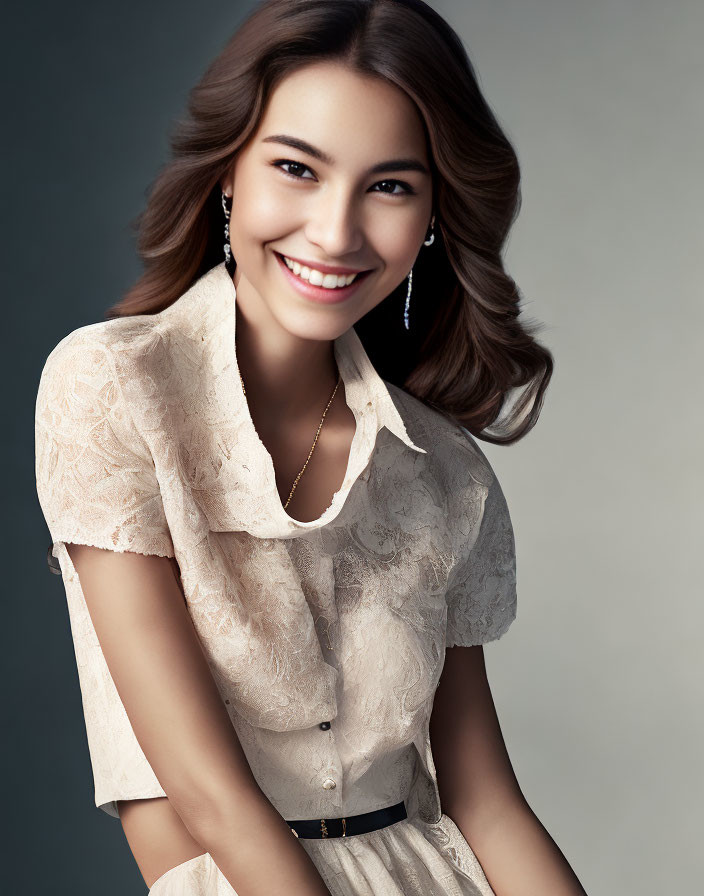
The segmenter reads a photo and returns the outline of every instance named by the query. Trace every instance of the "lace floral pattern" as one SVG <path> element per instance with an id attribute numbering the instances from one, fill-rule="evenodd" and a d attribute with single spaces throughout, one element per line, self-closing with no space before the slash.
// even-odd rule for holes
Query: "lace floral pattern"
<path id="1" fill-rule="evenodd" d="M 105 346 L 68 337 L 52 352 L 45 367 L 45 371 L 56 370 L 55 374 L 42 376 L 37 398 L 36 433 L 36 458 L 38 491 L 49 529 L 62 532 L 62 540 L 89 544 L 117 551 L 128 551 L 174 557 L 174 550 L 164 514 L 159 485 L 147 446 L 134 427 L 127 407 L 121 395 L 111 356 Z"/>
<path id="2" fill-rule="evenodd" d="M 36 403 L 36 489 L 61 568 L 67 598 L 95 784 L 95 805 L 116 816 L 116 800 L 165 795 L 134 735 L 104 659 L 66 543 L 77 542 L 115 550 L 176 557 L 189 613 L 232 723 L 262 790 L 285 818 L 330 817 L 362 813 L 405 799 L 411 825 L 432 853 L 418 858 L 418 842 L 409 831 L 396 843 L 423 882 L 440 856 L 446 888 L 407 890 L 403 893 L 491 893 L 469 847 L 441 810 L 427 728 L 447 645 L 483 643 L 503 635 L 516 615 L 514 542 L 506 502 L 490 465 L 470 433 L 376 374 L 353 327 L 335 341 L 335 355 L 356 425 L 344 482 L 318 520 L 301 523 L 282 510 L 272 460 L 256 433 L 240 384 L 235 355 L 235 289 L 223 263 L 202 276 L 181 298 L 159 314 L 109 320 L 74 330 L 51 351 L 42 373 Z M 344 876 L 351 860 L 327 848 L 339 893 L 361 892 Z M 367 839 L 381 851 L 392 848 L 381 831 Z M 170 892 L 181 892 L 178 874 L 168 872 Z M 334 790 L 321 787 L 327 777 L 337 782 Z M 400 857 L 389 854 L 386 875 Z M 381 883 L 375 893 L 398 892 Z M 197 861 L 182 870 L 196 873 Z"/>
<path id="3" fill-rule="evenodd" d="M 471 544 L 465 560 L 457 564 L 447 591 L 448 612 L 446 646 L 472 646 L 500 638 L 514 621 L 517 609 L 515 539 L 508 508 L 498 480 L 493 477 L 485 500 L 479 532 L 475 542 Z"/>

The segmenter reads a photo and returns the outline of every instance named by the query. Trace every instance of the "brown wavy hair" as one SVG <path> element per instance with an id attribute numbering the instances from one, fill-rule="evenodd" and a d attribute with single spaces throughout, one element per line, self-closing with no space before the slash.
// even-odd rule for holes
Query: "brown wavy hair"
<path id="1" fill-rule="evenodd" d="M 459 36 L 441 16 L 422 0 L 267 0 L 256 5 L 190 93 L 186 117 L 178 120 L 171 136 L 171 160 L 161 168 L 150 189 L 146 206 L 133 223 L 145 271 L 120 302 L 106 311 L 106 318 L 155 313 L 172 304 L 201 276 L 223 260 L 224 226 L 220 180 L 257 127 L 271 92 L 286 75 L 314 61 L 335 60 L 362 74 L 378 76 L 400 88 L 416 105 L 426 130 L 433 181 L 433 205 L 436 218 L 434 245 L 421 249 L 413 269 L 412 322 L 408 332 L 401 324 L 407 279 L 354 326 L 379 374 L 463 426 L 476 437 L 501 445 L 517 441 L 536 424 L 553 367 L 553 355 L 533 338 L 542 325 L 519 321 L 519 288 L 504 269 L 501 251 L 520 207 L 520 173 L 517 155 L 482 95 L 471 63 Z"/>

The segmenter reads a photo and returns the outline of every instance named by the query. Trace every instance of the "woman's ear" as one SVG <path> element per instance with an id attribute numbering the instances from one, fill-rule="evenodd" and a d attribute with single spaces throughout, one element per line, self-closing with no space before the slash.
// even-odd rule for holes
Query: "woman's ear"
<path id="1" fill-rule="evenodd" d="M 221 189 L 228 197 L 232 197 L 234 188 L 234 171 L 232 166 L 220 177 L 220 183 Z"/>

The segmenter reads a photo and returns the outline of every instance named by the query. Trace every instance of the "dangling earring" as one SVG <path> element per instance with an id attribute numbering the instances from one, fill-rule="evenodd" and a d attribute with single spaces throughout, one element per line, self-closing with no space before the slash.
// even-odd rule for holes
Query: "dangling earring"
<path id="1" fill-rule="evenodd" d="M 230 243 L 229 225 L 230 211 L 227 206 L 227 194 L 222 190 L 222 205 L 225 217 L 224 238 L 225 236 L 224 249 L 226 265 L 229 268 L 232 258 Z"/>
<path id="2" fill-rule="evenodd" d="M 409 314 L 410 300 L 412 289 L 412 282 L 413 266 L 408 276 L 408 288 L 404 311 L 404 324 L 406 329 L 409 330 Z M 433 229 L 435 218 L 433 214 L 431 221 L 429 230 L 430 236 L 424 241 L 423 245 L 428 246 L 432 245 L 434 241 L 434 234 Z"/>

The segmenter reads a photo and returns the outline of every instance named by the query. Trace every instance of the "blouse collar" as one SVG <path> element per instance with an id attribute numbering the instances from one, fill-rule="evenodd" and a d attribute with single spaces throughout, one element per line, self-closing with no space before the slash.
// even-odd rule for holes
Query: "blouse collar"
<path id="1" fill-rule="evenodd" d="M 293 518 L 283 509 L 277 489 L 272 458 L 256 432 L 242 388 L 235 352 L 236 289 L 224 261 L 207 272 L 170 308 L 183 314 L 182 326 L 186 326 L 202 354 L 203 387 L 211 397 L 209 415 L 216 414 L 222 423 L 211 431 L 210 443 L 216 456 L 209 459 L 208 468 L 218 471 L 216 479 L 199 489 L 201 502 L 213 531 L 245 530 L 259 537 L 289 538 L 331 522 L 340 512 L 350 490 L 367 467 L 375 447 L 378 431 L 384 426 L 411 450 L 423 454 L 428 452 L 413 441 L 384 381 L 373 366 L 356 331 L 351 327 L 334 340 L 334 354 L 345 388 L 346 401 L 355 415 L 356 426 L 344 482 L 321 517 L 312 521 L 300 521 Z"/>

